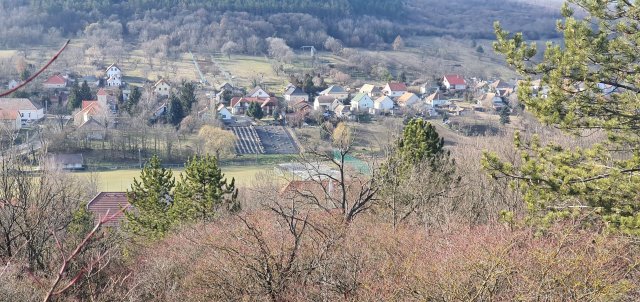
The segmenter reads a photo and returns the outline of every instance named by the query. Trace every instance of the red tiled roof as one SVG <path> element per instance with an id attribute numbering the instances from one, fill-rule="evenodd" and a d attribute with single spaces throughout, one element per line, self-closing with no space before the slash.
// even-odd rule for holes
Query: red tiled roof
<path id="1" fill-rule="evenodd" d="M 54 75 L 47 79 L 44 83 L 44 84 L 57 85 L 62 85 L 66 84 L 66 79 L 65 79 L 61 76 L 58 74 L 59 75 Z"/>
<path id="2" fill-rule="evenodd" d="M 83 110 L 89 107 L 90 106 L 94 106 L 92 105 L 97 104 L 97 100 L 83 100 L 82 103 L 81 109 Z"/>
<path id="3" fill-rule="evenodd" d="M 264 107 L 268 105 L 273 105 L 274 107 L 277 103 L 277 98 L 273 97 L 266 98 L 248 97 L 233 97 L 230 103 L 231 107 L 235 107 L 238 103 L 254 103 L 256 102 L 261 104 L 261 107 Z"/>
<path id="4" fill-rule="evenodd" d="M 391 91 L 407 91 L 407 87 L 406 86 L 404 83 L 399 83 L 389 82 L 388 85 Z"/>
<path id="5" fill-rule="evenodd" d="M 108 94 L 105 89 L 101 88 L 100 88 L 97 93 L 97 95 L 108 95 Z"/>
<path id="6" fill-rule="evenodd" d="M 445 75 L 444 77 L 450 85 L 465 85 L 466 83 L 464 79 L 459 75 Z"/>
<path id="7" fill-rule="evenodd" d="M 87 205 L 88 210 L 91 211 L 94 215 L 96 222 L 107 215 L 117 214 L 114 219 L 104 224 L 106 226 L 113 226 L 117 227 L 124 218 L 124 211 L 119 211 L 122 209 L 129 209 L 131 206 L 127 199 L 126 192 L 101 192 L 90 201 Z"/>
<path id="8" fill-rule="evenodd" d="M 15 120 L 19 117 L 19 113 L 18 110 L 8 110 L 0 109 L 0 120 Z"/>

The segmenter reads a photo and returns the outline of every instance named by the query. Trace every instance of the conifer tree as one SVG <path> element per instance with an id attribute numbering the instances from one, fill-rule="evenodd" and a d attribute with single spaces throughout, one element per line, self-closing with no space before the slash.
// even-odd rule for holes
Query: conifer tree
<path id="1" fill-rule="evenodd" d="M 127 222 L 125 227 L 134 234 L 148 237 L 154 239 L 163 237 L 169 230 L 173 222 L 170 212 L 174 202 L 173 191 L 175 185 L 175 181 L 172 170 L 163 168 L 158 157 L 155 154 L 144 166 L 141 172 L 140 178 L 134 178 L 134 182 L 131 186 L 131 190 L 127 190 L 127 197 L 129 202 L 132 206 L 133 210 L 124 212 Z"/>
<path id="2" fill-rule="evenodd" d="M 93 96 L 91 92 L 91 90 L 87 82 L 88 81 L 83 81 L 82 86 L 81 84 L 78 96 L 79 95 L 80 100 L 93 100 Z"/>
<path id="3" fill-rule="evenodd" d="M 525 78 L 518 84 L 518 99 L 542 122 L 564 130 L 570 135 L 602 133 L 602 140 L 589 146 L 569 148 L 556 143 L 543 144 L 538 137 L 526 141 L 516 132 L 515 141 L 522 154 L 521 162 L 515 165 L 503 161 L 494 154 L 486 153 L 482 162 L 495 178 L 504 177 L 519 183 L 530 211 L 529 219 L 546 223 L 551 220 L 564 217 L 589 217 L 590 224 L 599 219 L 611 230 L 640 235 L 640 203 L 638 197 L 640 190 L 640 119 L 638 114 L 640 106 L 640 62 L 638 41 L 640 37 L 638 16 L 640 12 L 637 1 L 603 0 L 571 0 L 562 7 L 563 21 L 558 21 L 558 29 L 565 39 L 562 43 L 547 42 L 543 56 L 537 56 L 537 44 L 526 42 L 522 33 L 510 34 L 496 22 L 495 28 L 497 39 L 493 48 L 506 57 L 506 61 Z M 531 80 L 542 80 L 538 87 L 545 87 L 546 94 L 535 93 Z M 583 12 L 580 17 L 574 16 L 573 7 L 579 7 Z"/>
<path id="4" fill-rule="evenodd" d="M 172 95 L 169 102 L 168 107 L 167 114 L 168 122 L 174 125 L 179 125 L 185 115 L 182 103 L 180 101 L 176 96 Z"/>
<path id="5" fill-rule="evenodd" d="M 176 221 L 208 221 L 215 217 L 221 210 L 234 211 L 239 210 L 239 204 L 237 201 L 237 190 L 235 187 L 235 179 L 227 180 L 221 170 L 215 157 L 211 155 L 197 156 L 192 158 L 187 162 L 185 170 L 176 186 L 175 195 L 175 203 L 172 209 L 172 215 Z"/>
<path id="6" fill-rule="evenodd" d="M 505 106 L 501 109 L 500 114 L 500 122 L 502 125 L 509 124 L 510 122 L 510 110 L 508 106 Z"/>
<path id="7" fill-rule="evenodd" d="M 70 112 L 81 106 L 82 102 L 80 90 L 80 88 L 77 81 L 73 84 L 68 97 L 67 108 Z"/>
<path id="8" fill-rule="evenodd" d="M 249 105 L 249 107 L 247 111 L 247 115 L 256 119 L 262 119 L 264 115 L 262 108 L 259 103 L 253 102 Z"/>

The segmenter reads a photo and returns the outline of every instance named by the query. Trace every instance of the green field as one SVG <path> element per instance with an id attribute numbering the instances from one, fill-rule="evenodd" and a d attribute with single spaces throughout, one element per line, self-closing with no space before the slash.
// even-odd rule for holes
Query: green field
<path id="1" fill-rule="evenodd" d="M 100 186 L 100 190 L 105 191 L 124 191 L 130 188 L 134 178 L 140 176 L 140 170 L 136 169 L 131 169 L 127 170 L 102 171 L 98 172 L 79 172 L 73 174 L 85 178 L 90 178 L 92 173 L 97 177 Z M 237 187 L 247 187 L 252 185 L 257 174 L 270 171 L 273 168 L 269 166 L 232 166 L 228 167 L 223 167 L 222 169 L 227 178 L 235 178 Z M 182 171 L 182 169 L 173 171 L 176 178 Z"/>

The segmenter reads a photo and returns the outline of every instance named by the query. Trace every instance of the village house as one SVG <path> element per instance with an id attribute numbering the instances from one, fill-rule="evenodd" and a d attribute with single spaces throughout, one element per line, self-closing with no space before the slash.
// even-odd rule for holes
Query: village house
<path id="1" fill-rule="evenodd" d="M 442 106 L 447 105 L 450 103 L 448 100 L 440 90 L 438 90 L 425 98 L 425 103 L 430 106 L 433 107 L 438 107 Z"/>
<path id="2" fill-rule="evenodd" d="M 220 104 L 217 109 L 217 113 L 219 118 L 222 120 L 226 121 L 227 120 L 231 120 L 233 117 L 232 113 L 222 104 Z"/>
<path id="3" fill-rule="evenodd" d="M 325 95 L 321 96 L 317 96 L 314 101 L 313 108 L 314 110 L 323 111 L 329 111 L 332 103 L 336 100 L 338 99 L 333 96 L 328 95 Z"/>
<path id="4" fill-rule="evenodd" d="M 0 120 L 1 126 L 3 130 L 16 131 L 20 130 L 22 127 L 22 123 L 19 111 L 17 110 L 6 110 L 0 109 Z"/>
<path id="5" fill-rule="evenodd" d="M 334 99 L 334 100 L 329 107 L 329 109 L 328 110 L 332 112 L 336 111 L 336 108 L 341 105 L 344 105 L 343 101 L 336 99 Z"/>
<path id="6" fill-rule="evenodd" d="M 285 101 L 288 103 L 296 102 L 301 100 L 307 102 L 308 102 L 309 98 L 309 95 L 299 88 L 294 86 L 295 87 L 290 87 L 284 94 L 283 96 Z"/>
<path id="7" fill-rule="evenodd" d="M 43 87 L 47 89 L 61 89 L 66 87 L 67 85 L 67 80 L 63 76 L 59 74 L 55 74 L 47 79 L 43 84 Z"/>
<path id="8" fill-rule="evenodd" d="M 278 103 L 277 98 L 273 97 L 262 98 L 254 97 L 234 97 L 231 101 L 230 107 L 232 108 L 231 113 L 235 115 L 240 114 L 245 114 L 249 107 L 250 103 L 259 103 L 263 111 L 267 115 L 272 114 L 276 108 Z"/>
<path id="9" fill-rule="evenodd" d="M 380 88 L 374 85 L 370 84 L 365 84 L 360 88 L 359 93 L 363 93 L 368 95 L 371 98 L 377 98 L 381 96 L 382 94 L 382 92 Z"/>
<path id="10" fill-rule="evenodd" d="M 107 68 L 105 72 L 106 72 L 106 86 L 113 87 L 119 87 L 123 85 L 122 76 L 122 70 L 114 63 Z"/>
<path id="11" fill-rule="evenodd" d="M 74 114 L 73 119 L 75 127 L 80 127 L 92 119 L 94 119 L 97 121 L 104 121 L 107 116 L 107 112 L 104 104 L 99 101 L 95 100 L 82 100 L 82 106 L 80 110 Z"/>
<path id="12" fill-rule="evenodd" d="M 403 83 L 394 82 L 390 82 L 386 84 L 386 85 L 382 90 L 383 94 L 393 99 L 397 98 L 403 95 L 407 92 L 407 88 L 405 84 Z"/>
<path id="13" fill-rule="evenodd" d="M 416 94 L 408 92 L 407 92 L 402 95 L 396 100 L 398 106 L 403 107 L 410 107 L 418 103 L 419 103 L 420 99 Z"/>
<path id="14" fill-rule="evenodd" d="M 266 91 L 259 86 L 257 86 L 251 90 L 246 96 L 246 97 L 253 98 L 268 98 L 272 96 Z"/>
<path id="15" fill-rule="evenodd" d="M 498 96 L 502 97 L 506 97 L 510 95 L 513 92 L 514 88 L 513 86 L 502 80 L 496 80 L 489 85 L 491 92 L 495 92 Z"/>
<path id="16" fill-rule="evenodd" d="M 0 98 L 0 110 L 11 110 L 18 111 L 20 115 L 22 125 L 35 121 L 42 119 L 44 116 L 44 110 L 41 108 L 37 108 L 29 99 L 25 98 Z"/>
<path id="17" fill-rule="evenodd" d="M 447 90 L 465 90 L 467 87 L 465 79 L 461 76 L 456 74 L 457 75 L 445 75 L 443 79 L 443 84 Z"/>
<path id="18" fill-rule="evenodd" d="M 162 79 L 158 80 L 153 86 L 153 90 L 154 94 L 160 96 L 167 97 L 170 95 L 171 91 L 171 86 L 166 80 Z"/>
<path id="19" fill-rule="evenodd" d="M 378 97 L 374 102 L 373 110 L 370 112 L 373 114 L 389 113 L 394 107 L 394 103 L 392 99 L 387 96 L 382 96 Z"/>
<path id="20" fill-rule="evenodd" d="M 364 93 L 357 93 L 351 101 L 350 106 L 352 111 L 356 111 L 367 112 L 374 106 L 373 100 L 366 94 Z"/>
<path id="21" fill-rule="evenodd" d="M 478 99 L 477 98 L 476 104 L 473 108 L 477 111 L 488 111 L 492 110 L 499 111 L 506 105 L 501 97 L 494 93 L 487 93 L 483 95 Z"/>
<path id="22" fill-rule="evenodd" d="M 124 212 L 132 207 L 127 198 L 126 192 L 100 192 L 87 204 L 87 208 L 93 215 L 94 219 L 94 223 L 96 223 L 101 219 L 107 216 L 114 216 L 112 220 L 107 221 L 103 226 L 112 227 L 118 227 L 125 218 Z"/>
<path id="23" fill-rule="evenodd" d="M 332 85 L 327 88 L 319 93 L 319 96 L 325 96 L 332 97 L 335 99 L 344 100 L 348 99 L 349 95 L 344 89 L 344 88 L 340 86 Z"/>
<path id="24" fill-rule="evenodd" d="M 103 124 L 96 120 L 93 116 L 89 116 L 88 119 L 78 126 L 78 131 L 80 135 L 84 137 L 88 140 L 103 140 L 105 137 L 105 129 Z"/>
<path id="25" fill-rule="evenodd" d="M 343 105 L 341 104 L 336 107 L 334 111 L 335 116 L 339 118 L 348 119 L 351 117 L 351 109 L 349 105 Z"/>
<path id="26" fill-rule="evenodd" d="M 103 88 L 99 89 L 96 95 L 97 95 L 97 101 L 101 104 L 103 108 L 108 109 L 113 113 L 117 113 L 117 103 L 118 101 L 116 95 L 117 91 L 105 89 L 106 88 Z M 128 98 L 124 98 L 125 100 Z"/>

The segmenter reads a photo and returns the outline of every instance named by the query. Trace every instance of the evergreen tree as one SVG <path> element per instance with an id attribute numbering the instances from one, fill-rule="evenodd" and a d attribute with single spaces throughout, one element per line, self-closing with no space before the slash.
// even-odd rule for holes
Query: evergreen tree
<path id="1" fill-rule="evenodd" d="M 404 129 L 403 134 L 397 144 L 397 151 L 400 158 L 409 165 L 427 159 L 431 160 L 445 154 L 444 145 L 444 139 L 439 136 L 434 126 L 430 123 L 420 118 L 410 120 Z"/>
<path id="2" fill-rule="evenodd" d="M 640 142 L 638 134 L 640 123 L 638 112 L 640 105 L 640 61 L 638 41 L 638 1 L 607 1 L 573 0 L 572 3 L 584 10 L 580 17 L 575 17 L 570 6 L 566 2 L 562 9 L 564 20 L 558 23 L 558 29 L 565 39 L 562 43 L 548 42 L 543 56 L 538 56 L 536 44 L 526 42 L 521 33 L 513 35 L 503 30 L 497 22 L 495 27 L 497 39 L 493 47 L 526 79 L 518 85 L 518 98 L 534 116 L 543 122 L 578 136 L 596 131 L 605 134 L 599 142 L 586 147 L 569 147 L 554 143 L 544 144 L 536 137 L 526 141 L 516 133 L 516 147 L 521 150 L 522 160 L 517 166 L 504 162 L 494 154 L 484 154 L 483 164 L 494 177 L 505 177 L 518 182 L 530 210 L 530 220 L 545 223 L 563 217 L 588 217 L 589 225 L 598 219 L 613 231 L 640 235 L 640 203 L 638 197 L 640 190 Z M 534 94 L 530 80 L 541 78 L 540 86 L 549 88 L 545 96 Z"/>
<path id="3" fill-rule="evenodd" d="M 405 83 L 406 83 L 407 79 L 406 74 L 403 70 L 398 76 L 398 82 Z"/>
<path id="4" fill-rule="evenodd" d="M 141 97 L 141 93 L 138 87 L 134 87 L 129 96 L 125 104 L 125 109 L 130 115 L 134 112 L 137 105 L 138 104 Z"/>
<path id="5" fill-rule="evenodd" d="M 81 101 L 82 100 L 93 100 L 93 96 L 92 95 L 91 90 L 87 82 L 88 81 L 83 81 L 83 82 L 80 88 L 78 95 Z"/>
<path id="6" fill-rule="evenodd" d="M 256 119 L 262 119 L 264 115 L 264 113 L 260 104 L 256 102 L 252 102 L 249 106 L 248 110 L 247 111 L 247 115 Z"/>
<path id="7" fill-rule="evenodd" d="M 175 180 L 171 169 L 166 169 L 162 167 L 158 157 L 155 154 L 145 165 L 141 172 L 140 179 L 134 178 L 134 182 L 131 186 L 131 190 L 126 192 L 129 203 L 133 206 L 134 210 L 125 212 L 125 216 L 127 220 L 125 227 L 134 234 L 139 235 L 146 236 L 150 238 L 160 238 L 166 234 L 173 223 L 170 213 L 169 213 L 173 204 L 173 196 L 172 192 L 175 185 Z"/>
<path id="8" fill-rule="evenodd" d="M 500 122 L 502 125 L 509 124 L 510 122 L 510 111 L 508 107 L 509 106 L 505 106 L 501 109 L 500 114 Z"/>
<path id="9" fill-rule="evenodd" d="M 176 96 L 172 95 L 169 102 L 168 106 L 167 115 L 168 122 L 176 126 L 180 124 L 185 115 L 184 112 L 182 103 Z"/>
<path id="10" fill-rule="evenodd" d="M 82 97 L 80 92 L 80 88 L 77 81 L 73 84 L 68 97 L 67 106 L 67 107 L 70 112 L 81 106 L 82 102 Z"/>
<path id="11" fill-rule="evenodd" d="M 179 90 L 179 99 L 182 104 L 182 109 L 186 117 L 191 111 L 193 106 L 197 101 L 195 93 L 195 88 L 196 88 L 194 84 L 190 82 L 183 81 L 181 86 Z"/>
<path id="12" fill-rule="evenodd" d="M 237 190 L 235 187 L 235 180 L 228 181 L 222 172 L 215 157 L 210 155 L 204 156 L 196 156 L 192 158 L 187 162 L 185 170 L 176 186 L 175 195 L 175 202 L 172 208 L 172 213 L 174 220 L 181 221 L 208 221 L 215 217 L 218 212 L 222 209 L 233 211 L 239 210 L 239 204 L 237 201 Z"/>

